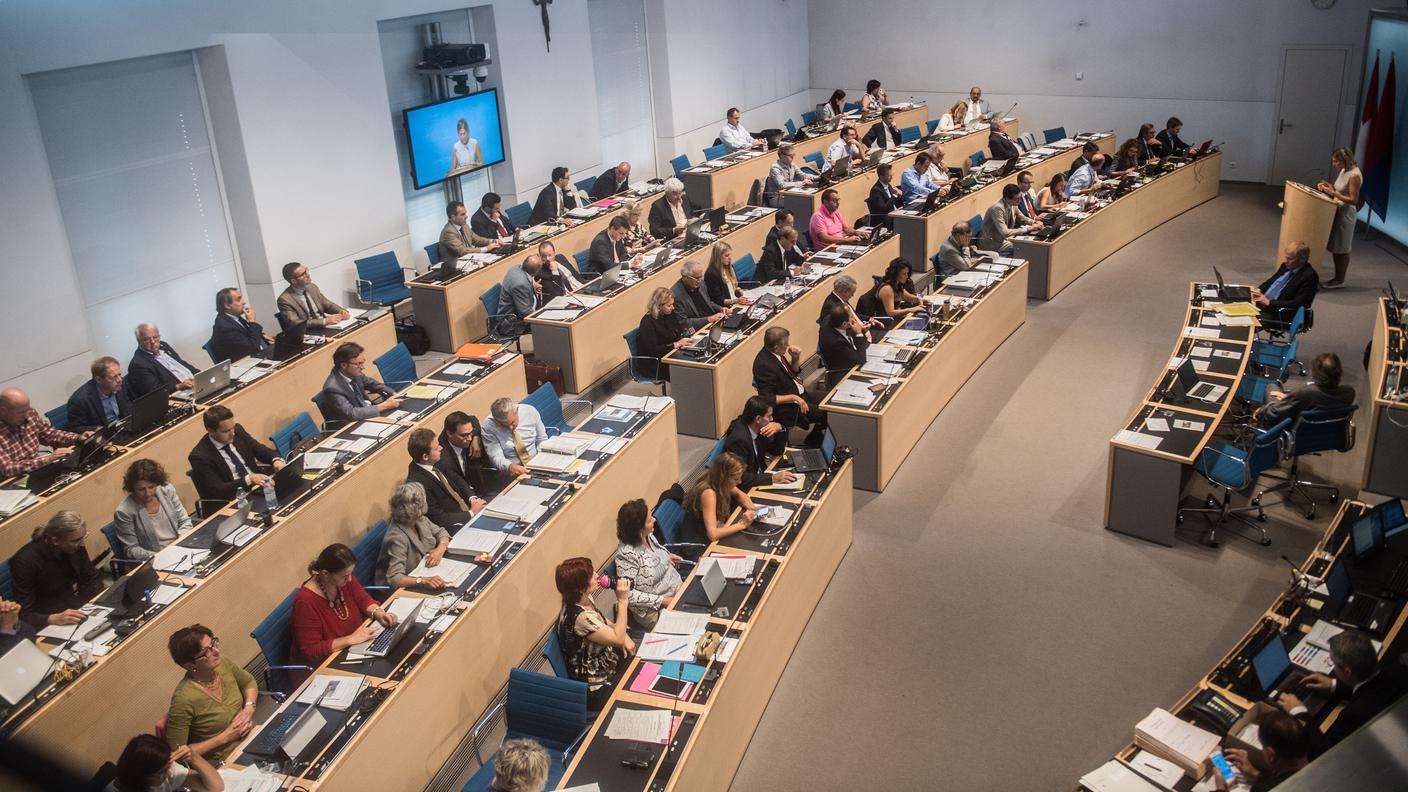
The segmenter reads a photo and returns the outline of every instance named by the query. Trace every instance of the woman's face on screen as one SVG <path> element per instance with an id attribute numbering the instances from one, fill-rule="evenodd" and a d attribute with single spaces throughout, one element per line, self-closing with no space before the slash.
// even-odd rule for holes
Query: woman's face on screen
<path id="1" fill-rule="evenodd" d="M 460 127 L 458 130 L 458 137 L 459 141 L 463 144 L 467 144 L 469 136 L 466 128 Z"/>

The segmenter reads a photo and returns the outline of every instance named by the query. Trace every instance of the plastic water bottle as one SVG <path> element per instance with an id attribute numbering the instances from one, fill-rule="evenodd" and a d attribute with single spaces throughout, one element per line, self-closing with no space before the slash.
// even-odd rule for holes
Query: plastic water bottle
<path id="1" fill-rule="evenodd" d="M 236 504 L 236 508 L 240 510 L 247 508 L 249 504 L 244 487 L 237 488 Z"/>
<path id="2" fill-rule="evenodd" d="M 278 507 L 277 497 L 272 479 L 267 481 L 262 488 L 267 511 L 271 516 Z"/>

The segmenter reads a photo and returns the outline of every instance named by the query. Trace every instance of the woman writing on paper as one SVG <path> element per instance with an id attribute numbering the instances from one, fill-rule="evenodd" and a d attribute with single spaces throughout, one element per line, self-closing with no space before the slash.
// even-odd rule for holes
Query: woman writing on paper
<path id="1" fill-rule="evenodd" d="M 667 550 L 653 535 L 656 522 L 643 499 L 634 499 L 623 504 L 618 511 L 616 531 L 619 543 L 615 555 L 618 577 L 630 581 L 631 585 L 628 596 L 630 625 L 648 631 L 653 629 L 663 608 L 668 607 L 682 584 L 682 580 L 677 568 L 683 559 Z"/>
<path id="2" fill-rule="evenodd" d="M 683 505 L 685 514 L 681 528 L 681 539 L 685 542 L 707 545 L 744 530 L 752 523 L 756 516 L 756 506 L 740 487 L 745 469 L 743 461 L 730 451 L 717 456 L 706 472 L 688 491 Z M 728 517 L 736 506 L 743 509 L 736 522 L 728 523 Z"/>
<path id="3" fill-rule="evenodd" d="M 635 652 L 635 642 L 627 635 L 628 602 L 631 585 L 627 579 L 618 577 L 615 585 L 616 611 L 614 620 L 608 621 L 593 603 L 592 595 L 600 588 L 591 559 L 583 557 L 576 557 L 562 561 L 555 570 L 555 584 L 562 598 L 563 606 L 556 624 L 556 635 L 571 678 L 588 684 L 587 706 L 589 710 L 599 711 L 603 708 L 626 665 L 625 659 Z"/>
<path id="4" fill-rule="evenodd" d="M 1063 173 L 1057 172 L 1050 180 L 1048 184 L 1039 191 L 1037 198 L 1038 209 L 1043 212 L 1054 209 L 1064 203 L 1064 198 L 1067 179 Z"/>
<path id="5" fill-rule="evenodd" d="M 394 587 L 422 586 L 434 589 L 444 588 L 449 584 L 438 575 L 414 576 L 410 574 L 424 558 L 427 566 L 435 568 L 443 558 L 450 540 L 449 533 L 425 517 L 428 508 L 424 488 L 420 483 L 405 482 L 395 488 L 389 502 L 390 523 L 384 539 L 376 570 L 376 584 Z"/>

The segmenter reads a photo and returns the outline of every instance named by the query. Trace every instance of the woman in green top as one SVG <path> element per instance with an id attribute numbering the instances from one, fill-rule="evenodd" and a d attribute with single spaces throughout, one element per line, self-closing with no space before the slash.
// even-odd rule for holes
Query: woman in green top
<path id="1" fill-rule="evenodd" d="M 165 729 L 166 740 L 173 750 L 188 744 L 192 753 L 214 760 L 223 760 L 237 742 L 250 732 L 258 690 L 256 680 L 241 667 L 221 656 L 219 640 L 208 627 L 197 624 L 179 630 L 170 637 L 168 647 L 173 660 L 187 672 L 173 693 Z"/>

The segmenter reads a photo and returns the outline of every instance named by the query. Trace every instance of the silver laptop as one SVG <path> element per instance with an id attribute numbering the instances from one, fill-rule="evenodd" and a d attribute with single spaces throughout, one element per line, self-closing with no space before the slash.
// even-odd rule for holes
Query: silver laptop
<path id="1" fill-rule="evenodd" d="M 417 602 L 411 612 L 401 619 L 391 628 L 383 630 L 362 653 L 375 657 L 384 657 L 390 654 L 416 620 L 426 600 L 422 600 Z"/>
<path id="2" fill-rule="evenodd" d="M 872 167 L 878 165 L 883 157 L 886 151 L 884 148 L 878 148 L 878 147 L 867 155 L 867 164 Z"/>
<path id="3" fill-rule="evenodd" d="M 706 569 L 700 576 L 701 587 L 708 604 L 711 608 L 717 603 L 727 584 L 727 580 L 720 565 L 717 561 L 707 565 Z"/>
<path id="4" fill-rule="evenodd" d="M 0 698 L 8 705 L 13 706 L 22 700 L 42 683 L 53 664 L 53 659 L 30 640 L 21 640 L 0 659 Z"/>
<path id="5" fill-rule="evenodd" d="M 231 380 L 230 371 L 230 361 L 226 360 L 196 374 L 193 379 L 195 383 L 190 390 L 174 392 L 171 398 L 189 401 L 196 401 L 218 392 L 229 386 Z"/>
<path id="6" fill-rule="evenodd" d="M 701 235 L 702 229 L 707 219 L 703 217 L 688 221 L 684 234 L 683 245 L 685 248 L 696 246 L 701 240 Z"/>

